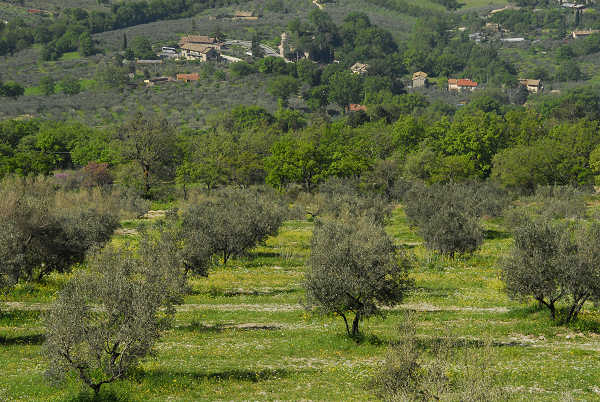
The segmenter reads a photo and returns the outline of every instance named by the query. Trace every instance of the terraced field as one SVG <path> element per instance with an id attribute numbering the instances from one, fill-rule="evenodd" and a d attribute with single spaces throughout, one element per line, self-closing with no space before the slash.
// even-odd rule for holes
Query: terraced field
<path id="1" fill-rule="evenodd" d="M 389 344 L 398 338 L 397 327 L 411 310 L 418 337 L 423 346 L 445 338 L 459 351 L 486 353 L 487 371 L 479 374 L 494 377 L 497 386 L 505 389 L 512 400 L 599 400 L 600 390 L 597 381 L 600 375 L 600 315 L 590 305 L 575 328 L 567 328 L 550 323 L 547 313 L 533 306 L 509 300 L 503 292 L 496 265 L 498 257 L 505 252 L 511 240 L 499 221 L 486 221 L 487 239 L 482 250 L 472 256 L 454 260 L 438 257 L 425 251 L 419 239 L 407 225 L 402 209 L 397 208 L 388 230 L 398 244 L 414 254 L 417 267 L 412 274 L 417 286 L 404 304 L 388 311 L 387 319 L 371 319 L 363 324 L 364 340 L 358 344 L 344 336 L 343 322 L 339 319 L 310 315 L 302 306 L 303 293 L 302 284 L 313 224 L 307 221 L 288 221 L 279 234 L 244 258 L 235 260 L 226 267 L 213 268 L 208 278 L 192 279 L 193 291 L 179 308 L 174 326 L 159 342 L 155 355 L 144 360 L 131 379 L 107 386 L 123 399 L 152 401 L 225 400 L 371 400 L 375 398 L 367 383 L 384 357 Z M 54 274 L 44 284 L 18 287 L 0 302 L 0 400 L 40 401 L 71 399 L 77 397 L 80 387 L 74 379 L 56 388 L 46 382 L 41 315 L 66 277 Z"/>

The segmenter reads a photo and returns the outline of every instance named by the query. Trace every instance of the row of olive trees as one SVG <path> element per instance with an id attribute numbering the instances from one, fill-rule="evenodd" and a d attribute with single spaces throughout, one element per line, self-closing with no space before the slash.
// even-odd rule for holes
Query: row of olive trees
<path id="1" fill-rule="evenodd" d="M 180 215 L 175 211 L 156 227 L 141 231 L 139 244 L 127 243 L 119 247 L 111 245 L 90 255 L 85 269 L 78 270 L 60 294 L 46 318 L 46 348 L 52 361 L 49 372 L 52 378 L 59 380 L 72 372 L 97 394 L 103 385 L 125 377 L 140 360 L 150 352 L 162 333 L 171 324 L 175 311 L 174 306 L 182 301 L 187 289 L 187 278 L 190 273 L 207 275 L 211 257 L 215 254 L 221 255 L 225 263 L 232 255 L 240 255 L 278 231 L 286 211 L 271 194 L 249 189 L 226 188 L 187 206 Z"/>
<path id="2" fill-rule="evenodd" d="M 120 213 L 128 210 L 143 207 L 142 203 L 130 202 L 119 194 L 94 189 L 75 192 L 61 190 L 59 185 L 51 179 L 35 178 L 8 178 L 0 182 L 0 223 L 3 229 L 0 233 L 0 287 L 9 287 L 20 281 L 39 280 L 51 272 L 66 272 L 75 264 L 83 261 L 88 250 L 101 246 L 108 241 L 119 224 Z"/>
<path id="3" fill-rule="evenodd" d="M 566 324 L 574 321 L 587 301 L 600 302 L 600 224 L 596 222 L 590 223 L 579 222 L 575 224 L 562 222 L 556 222 L 549 219 L 525 217 L 514 231 L 514 244 L 509 255 L 502 260 L 502 278 L 510 295 L 520 299 L 532 297 L 549 310 L 553 319 L 557 318 L 557 303 L 564 302 L 568 306 L 563 318 Z"/>

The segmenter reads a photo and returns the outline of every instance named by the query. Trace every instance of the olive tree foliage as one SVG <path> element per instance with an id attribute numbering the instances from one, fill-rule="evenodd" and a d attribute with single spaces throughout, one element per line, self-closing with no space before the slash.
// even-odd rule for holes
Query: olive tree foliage
<path id="1" fill-rule="evenodd" d="M 277 233 L 286 215 L 286 210 L 272 192 L 263 192 L 256 189 L 231 188 L 221 189 L 213 193 L 207 198 L 192 204 L 185 208 L 182 214 L 183 222 L 183 230 L 186 234 L 189 245 L 198 244 L 209 244 L 210 255 L 217 254 L 221 256 L 225 265 L 233 255 L 242 255 L 271 236 Z M 203 251 L 193 258 L 203 258 Z"/>
<path id="2" fill-rule="evenodd" d="M 575 226 L 539 218 L 521 218 L 521 225 L 514 230 L 514 244 L 509 255 L 501 261 L 502 278 L 506 285 L 506 289 L 510 296 L 521 299 L 532 297 L 549 310 L 553 320 L 557 319 L 557 304 L 562 301 L 568 305 L 564 319 L 566 323 L 576 320 L 586 301 L 600 301 L 600 224 L 596 223 L 588 224 L 580 223 Z"/>
<path id="3" fill-rule="evenodd" d="M 483 231 L 479 222 L 480 218 L 485 215 L 497 216 L 504 208 L 505 202 L 499 193 L 498 189 L 491 187 L 478 187 L 480 184 L 436 184 L 428 186 L 421 183 L 416 183 L 403 197 L 405 211 L 411 224 L 416 226 L 427 247 L 443 254 L 455 255 L 457 253 L 466 253 L 475 251 L 483 243 Z"/>
<path id="4" fill-rule="evenodd" d="M 305 280 L 307 308 L 315 307 L 324 314 L 336 314 L 343 318 L 348 336 L 353 337 L 359 336 L 359 321 L 375 315 L 385 315 L 380 306 L 392 306 L 400 303 L 412 284 L 408 274 L 410 263 L 406 256 L 399 253 L 383 227 L 367 217 L 349 219 L 336 219 L 317 222 L 311 244 L 311 253 L 308 264 L 309 268 Z M 350 328 L 348 314 L 355 314 Z"/>
<path id="5" fill-rule="evenodd" d="M 3 229 L 0 233 L 0 285 L 10 286 L 21 280 L 39 280 L 45 275 L 53 271 L 63 272 L 69 270 L 72 265 L 83 261 L 88 250 L 106 243 L 119 224 L 118 216 L 105 205 L 99 192 L 68 192 L 60 191 L 47 179 L 15 179 L 9 178 L 0 183 L 0 222 Z"/>
<path id="6" fill-rule="evenodd" d="M 348 179 L 331 178 L 319 185 L 317 193 L 300 193 L 296 200 L 296 205 L 302 208 L 312 219 L 327 217 L 336 218 L 370 216 L 377 224 L 384 224 L 391 214 L 392 208 L 385 198 L 378 194 L 374 194 L 370 192 L 365 193 L 359 192 L 359 181 Z"/>
<path id="7" fill-rule="evenodd" d="M 87 269 L 78 271 L 62 290 L 45 318 L 46 338 L 45 349 L 50 362 L 47 374 L 51 379 L 59 381 L 70 375 L 75 375 L 98 395 L 103 385 L 126 377 L 142 358 L 147 355 L 172 320 L 175 312 L 174 305 L 180 303 L 185 290 L 185 277 L 182 266 L 177 260 L 175 251 L 150 235 L 144 235 L 135 254 L 130 243 L 121 248 L 111 245 L 91 256 Z"/>

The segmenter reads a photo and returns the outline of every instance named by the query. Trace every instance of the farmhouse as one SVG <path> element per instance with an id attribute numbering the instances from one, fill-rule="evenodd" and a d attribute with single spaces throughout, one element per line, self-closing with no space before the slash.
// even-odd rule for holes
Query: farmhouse
<path id="1" fill-rule="evenodd" d="M 580 30 L 578 31 L 573 31 L 572 34 L 573 39 L 576 39 L 589 36 L 595 34 L 600 33 L 600 30 Z"/>
<path id="2" fill-rule="evenodd" d="M 519 79 L 519 81 L 520 85 L 524 86 L 531 93 L 538 93 L 542 91 L 543 90 L 543 86 L 542 85 L 541 80 L 529 79 Z"/>
<path id="3" fill-rule="evenodd" d="M 464 90 L 474 91 L 478 87 L 478 83 L 473 81 L 469 79 L 448 79 L 448 91 L 455 91 L 460 92 Z"/>
<path id="4" fill-rule="evenodd" d="M 182 81 L 187 82 L 198 81 L 199 79 L 199 74 L 197 73 L 185 74 L 181 73 L 176 76 L 177 81 Z"/>
<path id="5" fill-rule="evenodd" d="M 236 20 L 258 20 L 259 17 L 255 15 L 256 14 L 252 11 L 236 11 L 231 19 Z"/>
<path id="6" fill-rule="evenodd" d="M 366 74 L 368 71 L 369 66 L 370 65 L 357 62 L 349 69 L 355 74 Z"/>
<path id="7" fill-rule="evenodd" d="M 198 44 L 193 44 L 185 44 L 181 47 L 182 51 L 181 54 L 182 58 L 189 60 L 199 60 L 205 62 L 212 60 L 218 60 L 220 55 L 218 51 L 214 48 L 206 45 Z"/>
<path id="8" fill-rule="evenodd" d="M 367 107 L 363 105 L 357 104 L 350 104 L 348 110 L 348 111 L 353 112 L 362 111 L 366 112 L 367 111 Z"/>
<path id="9" fill-rule="evenodd" d="M 180 48 L 184 48 L 182 46 L 191 44 L 196 45 L 201 45 L 213 48 L 220 51 L 223 44 L 216 38 L 211 37 L 207 36 L 193 35 L 189 35 L 182 37 L 179 43 Z"/>
<path id="10" fill-rule="evenodd" d="M 157 77 L 144 80 L 144 82 L 149 88 L 149 86 L 153 86 L 157 84 L 165 83 L 173 80 L 172 79 L 172 78 L 164 76 L 160 77 Z"/>
<path id="11" fill-rule="evenodd" d="M 414 73 L 412 79 L 412 85 L 413 89 L 416 88 L 421 88 L 426 86 L 427 82 L 427 77 L 428 77 L 427 73 L 420 71 Z"/>

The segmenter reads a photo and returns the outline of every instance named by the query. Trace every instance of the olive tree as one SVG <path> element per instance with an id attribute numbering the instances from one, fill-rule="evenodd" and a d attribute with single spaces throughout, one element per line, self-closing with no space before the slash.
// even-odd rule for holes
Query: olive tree
<path id="1" fill-rule="evenodd" d="M 412 283 L 408 276 L 409 260 L 403 255 L 399 255 L 396 248 L 383 227 L 366 217 L 362 218 L 317 222 L 311 244 L 311 254 L 309 260 L 309 269 L 305 281 L 308 307 L 316 306 L 323 314 L 336 314 L 343 318 L 348 336 L 355 337 L 359 334 L 359 321 L 374 315 L 384 315 L 381 305 L 392 306 L 401 302 Z M 348 314 L 354 314 L 351 329 L 348 320 Z"/>
<path id="2" fill-rule="evenodd" d="M 212 252 L 222 256 L 224 265 L 233 255 L 241 255 L 265 240 L 269 236 L 276 234 L 285 216 L 285 208 L 270 194 L 251 189 L 231 188 L 225 188 L 216 192 L 207 199 L 191 205 L 183 213 L 183 228 L 189 235 L 188 239 L 191 244 L 208 241 Z M 195 239 L 191 236 L 201 237 Z"/>
<path id="3" fill-rule="evenodd" d="M 38 280 L 52 271 L 66 272 L 73 264 L 82 262 L 87 251 L 94 247 L 100 246 L 107 242 L 119 224 L 117 215 L 103 206 L 101 200 L 81 194 L 58 191 L 49 181 L 42 179 L 5 179 L 0 185 L 0 222 L 3 229 L 0 233 L 0 285 L 9 286 L 21 280 Z"/>
<path id="4" fill-rule="evenodd" d="M 72 373 L 97 394 L 103 385 L 125 377 L 141 358 L 148 354 L 174 316 L 174 304 L 182 302 L 185 280 L 182 266 L 176 260 L 174 250 L 147 235 L 141 242 L 137 254 L 131 251 L 132 244 L 128 244 L 123 248 L 111 245 L 91 257 L 87 269 L 78 271 L 62 290 L 45 318 L 46 336 L 45 348 L 50 362 L 48 373 L 52 379 L 59 380 Z"/>
<path id="5" fill-rule="evenodd" d="M 468 187 L 453 184 L 428 186 L 419 183 L 414 186 L 404 196 L 405 211 L 411 224 L 416 225 L 419 233 L 424 239 L 426 247 L 444 254 L 448 254 L 453 256 L 457 253 L 473 252 L 483 243 L 483 232 L 478 219 L 485 211 L 484 198 L 479 203 L 472 192 L 465 191 Z"/>
<path id="6" fill-rule="evenodd" d="M 513 297 L 522 299 L 532 297 L 549 310 L 553 319 L 557 319 L 557 303 L 564 302 L 568 305 L 564 319 L 566 323 L 576 320 L 578 315 L 586 301 L 598 301 L 600 297 L 600 224 L 594 223 L 589 225 L 581 224 L 574 228 L 564 223 L 555 223 L 548 219 L 530 219 L 524 218 L 514 232 L 514 244 L 508 256 L 502 260 L 502 278 L 506 285 L 507 292 Z"/>

